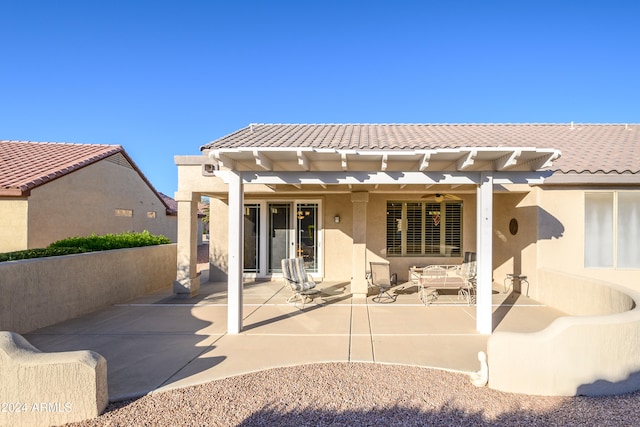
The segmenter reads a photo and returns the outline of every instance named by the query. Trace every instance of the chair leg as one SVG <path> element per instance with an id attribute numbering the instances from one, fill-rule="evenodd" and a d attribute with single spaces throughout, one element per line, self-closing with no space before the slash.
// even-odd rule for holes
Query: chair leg
<path id="1" fill-rule="evenodd" d="M 390 300 L 386 302 L 395 302 L 396 298 L 390 294 L 389 293 L 387 288 L 381 287 L 380 288 L 378 295 L 372 299 L 373 302 L 380 303 L 382 302 L 382 298 L 383 298 Z"/>
<path id="2" fill-rule="evenodd" d="M 419 294 L 420 299 L 426 307 L 430 303 L 436 300 L 439 296 L 438 292 L 435 289 L 428 293 L 427 290 L 428 288 L 421 287 Z"/>

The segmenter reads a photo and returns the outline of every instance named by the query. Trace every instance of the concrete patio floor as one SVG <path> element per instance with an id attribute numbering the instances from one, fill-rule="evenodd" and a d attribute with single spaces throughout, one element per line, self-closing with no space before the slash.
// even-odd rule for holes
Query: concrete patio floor
<path id="1" fill-rule="evenodd" d="M 395 302 L 385 304 L 373 303 L 371 297 L 359 300 L 351 298 L 348 283 L 326 282 L 318 285 L 319 293 L 311 303 L 296 306 L 285 303 L 290 294 L 282 280 L 267 282 L 246 282 L 244 288 L 243 310 L 244 328 L 239 335 L 227 335 L 227 283 L 206 283 L 201 286 L 200 295 L 188 300 L 174 298 L 170 288 L 27 334 L 26 338 L 39 349 L 46 352 L 86 349 L 98 352 L 106 358 L 108 366 L 109 398 L 113 401 L 136 397 L 152 392 L 193 385 L 240 374 L 271 368 L 312 363 L 353 361 L 412 365 L 467 372 L 479 370 L 477 351 L 486 351 L 487 337 L 475 332 L 475 306 L 467 306 L 454 295 L 442 295 L 435 304 L 425 307 L 418 298 L 416 286 L 409 283 L 400 284 L 391 291 L 397 295 Z M 536 331 L 544 328 L 563 313 L 516 293 L 504 294 L 496 288 L 493 295 L 493 322 L 495 331 Z"/>

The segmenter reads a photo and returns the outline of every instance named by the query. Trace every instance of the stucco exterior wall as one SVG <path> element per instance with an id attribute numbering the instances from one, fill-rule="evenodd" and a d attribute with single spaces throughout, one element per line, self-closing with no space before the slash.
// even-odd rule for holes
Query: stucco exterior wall
<path id="1" fill-rule="evenodd" d="M 209 256 L 210 260 L 209 269 L 209 280 L 214 282 L 217 281 L 227 281 L 228 275 L 228 204 L 225 200 L 210 198 L 210 217 L 209 228 L 210 232 L 209 243 Z"/>
<path id="2" fill-rule="evenodd" d="M 353 229 L 352 209 L 351 194 L 336 194 L 334 195 L 328 195 L 323 199 L 324 213 L 323 223 L 324 225 L 324 244 L 323 248 L 325 280 L 339 281 L 337 280 L 349 281 L 352 275 L 351 266 L 351 261 L 353 257 L 353 239 L 352 235 Z M 340 223 L 336 224 L 333 217 L 340 215 Z M 367 223 L 367 227 L 372 226 Z"/>
<path id="3" fill-rule="evenodd" d="M 502 287 L 507 274 L 521 274 L 527 276 L 532 288 L 535 284 L 535 279 L 537 267 L 537 260 L 536 256 L 538 207 L 536 205 L 536 198 L 533 192 L 527 193 L 498 193 L 494 195 L 493 248 L 493 263 L 494 269 L 493 278 L 494 286 Z M 510 224 L 513 219 L 517 222 L 517 229 L 514 235 L 510 229 Z"/>
<path id="4" fill-rule="evenodd" d="M 632 289 L 640 292 L 640 269 L 625 269 L 605 268 L 601 269 L 584 267 L 585 193 L 587 188 L 554 188 L 539 189 L 537 193 L 537 199 L 540 209 L 540 214 L 538 220 L 538 268 L 557 270 L 570 274 L 602 280 Z M 536 298 L 537 294 L 531 295 Z"/>
<path id="5" fill-rule="evenodd" d="M 167 216 L 165 206 L 134 169 L 116 163 L 105 159 L 33 189 L 29 198 L 28 248 L 44 247 L 54 241 L 68 237 L 86 235 L 148 230 L 152 234 L 164 235 L 175 242 L 177 235 L 177 217 Z M 132 210 L 132 216 L 116 216 L 116 209 Z M 155 212 L 155 218 L 148 218 L 148 212 Z"/>
<path id="6" fill-rule="evenodd" d="M 0 252 L 8 252 L 20 250 L 27 248 L 28 242 L 27 226 L 28 210 L 28 203 L 26 198 L 7 198 L 5 199 L 0 199 Z"/>
<path id="7" fill-rule="evenodd" d="M 121 303 L 143 294 L 170 286 L 176 276 L 176 244 L 165 245 L 87 253 L 82 254 L 6 262 L 0 263 L 0 330 L 14 331 L 21 334 L 85 314 L 111 304 Z"/>

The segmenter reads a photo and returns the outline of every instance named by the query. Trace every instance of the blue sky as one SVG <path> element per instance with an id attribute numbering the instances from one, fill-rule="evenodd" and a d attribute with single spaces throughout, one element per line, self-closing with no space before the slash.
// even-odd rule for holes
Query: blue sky
<path id="1" fill-rule="evenodd" d="M 108 144 L 121 144 L 158 190 L 172 196 L 178 185 L 173 155 L 198 154 L 200 146 L 251 123 L 480 123 L 547 122 L 640 123 L 640 2 L 634 1 L 387 1 L 138 1 L 0 0 L 0 139 Z"/>

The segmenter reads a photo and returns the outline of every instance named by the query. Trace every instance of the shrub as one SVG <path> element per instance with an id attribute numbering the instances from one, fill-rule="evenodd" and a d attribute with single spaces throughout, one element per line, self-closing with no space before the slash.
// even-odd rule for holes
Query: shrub
<path id="1" fill-rule="evenodd" d="M 66 248 L 38 248 L 4 253 L 0 253 L 0 262 L 35 258 L 57 256 L 82 253 L 87 251 L 82 248 L 76 248 L 68 247 Z"/>
<path id="2" fill-rule="evenodd" d="M 96 251 L 157 245 L 170 243 L 170 239 L 164 236 L 158 236 L 152 235 L 146 230 L 141 233 L 129 232 L 119 234 L 93 235 L 86 237 L 74 237 L 61 240 L 50 244 L 48 248 L 60 248 L 77 247 L 86 249 L 88 251 Z"/>
<path id="3" fill-rule="evenodd" d="M 151 235 L 147 230 L 141 233 L 131 232 L 120 233 L 122 234 L 93 235 L 86 237 L 76 237 L 60 240 L 51 244 L 46 248 L 31 249 L 0 254 L 0 262 L 25 259 L 56 256 L 106 250 L 158 245 L 171 243 L 170 239 L 164 236 Z"/>

